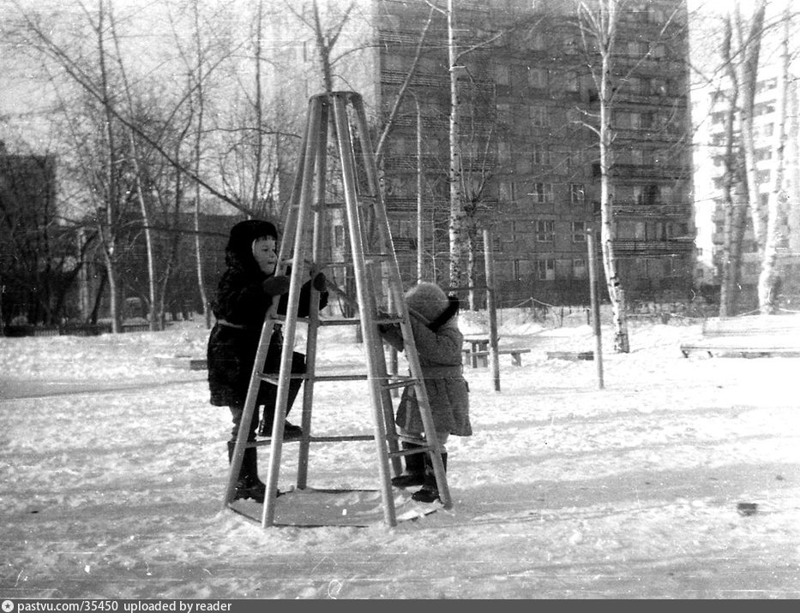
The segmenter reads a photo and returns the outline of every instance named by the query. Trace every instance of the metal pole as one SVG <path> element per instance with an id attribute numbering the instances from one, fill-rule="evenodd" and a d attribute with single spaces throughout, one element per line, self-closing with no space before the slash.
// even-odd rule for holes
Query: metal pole
<path id="1" fill-rule="evenodd" d="M 596 256 L 594 231 L 591 227 L 587 232 L 587 244 L 589 263 L 590 293 L 591 307 L 593 318 L 593 330 L 595 341 L 594 361 L 596 362 L 598 389 L 604 389 L 603 371 L 602 347 L 600 317 L 600 309 L 597 285 L 597 260 Z"/>
<path id="2" fill-rule="evenodd" d="M 495 282 L 494 265 L 491 250 L 491 236 L 489 230 L 483 229 L 483 234 L 485 269 L 486 281 L 486 293 L 487 309 L 489 317 L 490 334 L 489 332 L 491 368 L 495 391 L 499 392 L 501 388 L 500 384 L 497 323 L 497 316 L 495 298 Z"/>
<path id="3" fill-rule="evenodd" d="M 424 238 L 423 215 L 423 178 L 422 141 L 422 116 L 419 101 L 415 96 L 417 115 L 417 214 L 416 224 L 417 242 L 417 281 L 422 283 L 423 279 Z"/>

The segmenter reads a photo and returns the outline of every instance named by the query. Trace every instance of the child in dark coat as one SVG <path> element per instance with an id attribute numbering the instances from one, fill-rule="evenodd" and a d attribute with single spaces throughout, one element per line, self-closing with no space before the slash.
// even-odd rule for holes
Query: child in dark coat
<path id="1" fill-rule="evenodd" d="M 227 268 L 220 279 L 212 306 L 216 322 L 210 333 L 207 349 L 210 404 L 217 406 L 229 406 L 232 416 L 233 426 L 228 444 L 229 461 L 231 460 L 241 421 L 264 318 L 274 299 L 279 298 L 278 313 L 285 313 L 290 280 L 288 276 L 276 275 L 278 232 L 273 223 L 256 219 L 239 222 L 232 227 L 225 253 Z M 246 448 L 234 498 L 251 498 L 263 503 L 265 486 L 258 476 L 256 447 Z M 270 434 L 274 420 L 277 386 L 262 381 L 256 404 L 264 407 L 260 428 L 256 413 L 251 421 L 248 441 L 254 441 L 257 433 Z M 307 316 L 312 286 L 319 293 L 320 309 L 327 305 L 326 279 L 323 273 L 318 273 L 313 279 L 302 286 L 298 316 Z M 278 372 L 283 343 L 280 327 L 275 324 L 263 372 Z M 303 383 L 299 378 L 290 381 L 287 408 L 287 415 Z M 304 354 L 293 352 L 291 373 L 304 373 L 306 369 Z M 286 421 L 283 434 L 286 438 L 301 434 L 300 428 Z"/>
<path id="2" fill-rule="evenodd" d="M 442 447 L 442 462 L 447 467 L 447 453 L 444 446 L 450 435 L 471 436 L 472 430 L 469 415 L 469 389 L 462 373 L 462 351 L 463 336 L 458 327 L 457 316 L 459 305 L 457 298 L 448 296 L 435 283 L 419 283 L 406 292 L 405 299 L 408 307 L 412 330 L 436 432 L 423 434 L 427 437 L 435 434 Z M 434 502 L 439 496 L 432 465 L 427 454 L 417 453 L 405 456 L 406 473 L 391 480 L 394 485 L 400 487 L 419 485 L 424 486 L 411 496 L 415 501 Z M 414 440 L 420 441 L 424 430 L 414 387 L 406 387 L 402 395 L 395 418 L 404 449 L 420 448 Z M 382 336 L 390 345 L 401 351 L 405 348 L 399 324 L 378 326 Z"/>

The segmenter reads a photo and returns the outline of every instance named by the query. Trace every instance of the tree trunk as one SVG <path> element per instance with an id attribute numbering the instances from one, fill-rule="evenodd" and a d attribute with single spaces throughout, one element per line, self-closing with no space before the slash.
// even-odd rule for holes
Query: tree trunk
<path id="1" fill-rule="evenodd" d="M 448 0 L 447 20 L 450 85 L 450 110 L 449 133 L 450 159 L 449 180 L 450 186 L 449 243 L 450 260 L 449 265 L 449 283 L 452 288 L 465 286 L 464 274 L 462 262 L 465 254 L 466 233 L 462 189 L 462 168 L 460 144 L 460 133 L 458 75 L 461 71 L 461 67 L 456 65 L 458 56 L 455 35 L 455 0 Z"/>
<path id="2" fill-rule="evenodd" d="M 601 224 L 601 242 L 604 268 L 609 296 L 611 302 L 614 331 L 614 348 L 617 353 L 628 353 L 630 349 L 625 292 L 618 271 L 618 265 L 615 249 L 615 232 L 613 215 L 614 191 L 611 180 L 612 146 L 614 135 L 612 123 L 614 102 L 611 76 L 614 69 L 613 56 L 618 15 L 617 0 L 605 0 L 601 9 L 601 22 L 603 26 L 598 40 L 601 56 L 601 73 L 599 81 L 600 117 Z"/>
<path id="3" fill-rule="evenodd" d="M 738 1 L 736 5 L 736 21 L 734 29 L 734 35 L 740 58 L 735 71 L 740 104 L 738 121 L 744 156 L 747 188 L 754 233 L 759 252 L 763 255 L 766 227 L 766 214 L 760 202 L 755 139 L 755 126 L 754 122 L 755 96 L 758 73 L 758 66 L 763 28 L 766 0 L 760 0 L 747 32 Z"/>
<path id="4" fill-rule="evenodd" d="M 96 29 L 100 70 L 102 103 L 105 117 L 106 141 L 107 150 L 106 157 L 106 192 L 105 228 L 101 222 L 100 234 L 103 244 L 104 260 L 107 272 L 107 278 L 110 294 L 110 307 L 113 333 L 121 333 L 123 316 L 120 302 L 121 294 L 117 272 L 116 262 L 118 256 L 116 250 L 116 223 L 119 191 L 116 176 L 118 161 L 116 154 L 116 142 L 113 128 L 115 117 L 112 106 L 105 47 L 105 13 L 104 0 L 98 0 L 98 23 Z"/>
<path id="5" fill-rule="evenodd" d="M 758 286 L 759 309 L 762 314 L 770 314 L 777 311 L 777 301 L 776 290 L 778 286 L 777 261 L 782 213 L 787 200 L 787 194 L 784 186 L 787 110 L 787 96 L 790 62 L 789 42 L 790 10 L 787 2 L 783 23 L 784 30 L 781 42 L 781 71 L 778 77 L 777 88 L 776 121 L 774 131 L 772 182 L 767 209 L 767 223 L 764 253 Z"/>

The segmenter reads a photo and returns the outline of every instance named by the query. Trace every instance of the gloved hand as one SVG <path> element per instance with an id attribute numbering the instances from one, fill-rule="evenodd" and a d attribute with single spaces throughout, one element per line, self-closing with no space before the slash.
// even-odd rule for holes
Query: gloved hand
<path id="1" fill-rule="evenodd" d="M 284 294 L 289 291 L 290 285 L 290 277 L 283 275 L 278 276 L 274 276 L 267 279 L 263 282 L 262 287 L 264 292 L 270 295 L 275 296 Z"/>
<path id="2" fill-rule="evenodd" d="M 326 277 L 323 272 L 318 272 L 314 277 L 312 281 L 312 287 L 319 292 L 323 292 L 327 290 Z"/>

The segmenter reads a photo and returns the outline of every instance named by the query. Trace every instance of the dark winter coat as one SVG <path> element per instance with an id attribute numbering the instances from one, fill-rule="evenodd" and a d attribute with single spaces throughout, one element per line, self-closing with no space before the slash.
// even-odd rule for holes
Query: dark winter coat
<path id="1" fill-rule="evenodd" d="M 469 414 L 469 392 L 467 383 L 463 376 L 461 363 L 463 336 L 458 327 L 456 317 L 459 307 L 458 299 L 451 297 L 448 308 L 431 322 L 415 310 L 409 309 L 412 330 L 436 431 L 461 436 L 471 436 L 472 430 Z M 401 397 L 396 416 L 396 424 L 408 432 L 421 433 L 424 429 L 413 387 L 406 387 Z M 405 345 L 398 325 L 381 327 L 382 336 L 390 344 L 402 352 Z"/>
<path id="2" fill-rule="evenodd" d="M 264 288 L 264 282 L 273 277 L 262 272 L 252 255 L 250 248 L 255 237 L 243 235 L 239 249 L 228 247 L 226 254 L 227 268 L 219 281 L 212 309 L 217 321 L 211 331 L 207 347 L 208 377 L 211 404 L 217 406 L 244 406 L 264 318 L 275 297 Z M 274 330 L 271 340 L 265 371 L 270 372 L 269 364 L 279 363 L 283 341 L 280 330 Z M 310 281 L 302 285 L 298 316 L 307 316 L 310 299 L 311 285 Z M 282 294 L 277 312 L 285 313 L 288 294 Z M 258 404 L 265 404 L 266 385 L 261 385 Z M 320 309 L 327 305 L 328 294 L 324 291 L 320 296 Z"/>

